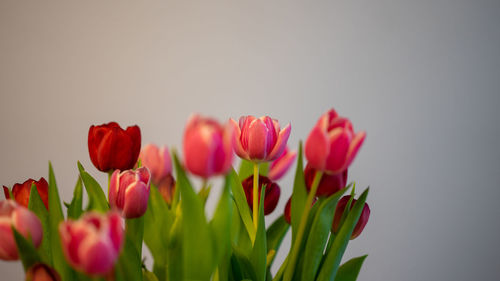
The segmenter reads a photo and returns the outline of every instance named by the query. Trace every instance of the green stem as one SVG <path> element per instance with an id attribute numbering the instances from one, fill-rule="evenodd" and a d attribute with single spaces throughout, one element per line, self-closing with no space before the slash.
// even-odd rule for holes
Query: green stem
<path id="1" fill-rule="evenodd" d="M 297 237 L 292 247 L 290 258 L 286 268 L 283 281 L 291 281 L 293 277 L 296 261 L 297 263 L 298 256 L 305 231 L 305 229 L 313 200 L 316 194 L 323 172 L 321 171 L 317 171 L 314 178 L 310 191 L 306 200 L 305 206 L 302 215 L 297 234 Z"/>
<path id="2" fill-rule="evenodd" d="M 258 194 L 260 193 L 258 192 L 259 186 L 259 165 L 258 163 L 254 163 L 253 184 L 253 219 L 254 225 L 256 230 L 257 229 L 258 223 L 258 214 L 259 198 Z"/>

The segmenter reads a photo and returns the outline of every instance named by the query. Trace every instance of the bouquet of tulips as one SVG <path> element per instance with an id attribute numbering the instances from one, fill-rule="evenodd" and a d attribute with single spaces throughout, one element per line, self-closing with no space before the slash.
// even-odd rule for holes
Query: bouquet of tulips
<path id="1" fill-rule="evenodd" d="M 225 124 L 194 114 L 187 123 L 184 134 L 182 160 L 176 151 L 150 144 L 141 148 L 141 134 L 138 125 L 123 130 L 116 122 L 90 127 L 88 137 L 90 159 L 97 169 L 108 174 L 107 192 L 78 161 L 78 177 L 71 202 L 61 204 L 54 172 L 49 162 L 48 182 L 43 178 L 37 181 L 30 179 L 9 189 L 4 186 L 6 200 L 0 201 L 0 260 L 21 260 L 26 273 L 26 280 L 86 280 L 151 281 L 208 280 L 227 281 L 253 280 L 258 281 L 325 280 L 348 281 L 356 279 L 366 255 L 341 263 L 347 244 L 361 233 L 368 220 L 370 210 L 366 202 L 368 188 L 356 198 L 354 183 L 347 185 L 347 171 L 366 137 L 364 132 L 355 133 L 349 119 L 340 116 L 332 109 L 321 116 L 307 138 L 303 152 L 301 143 L 296 151 L 288 150 L 287 143 L 291 130 L 290 124 L 281 129 L 278 121 L 267 116 L 261 117 L 245 116 L 236 121 L 231 119 Z M 279 180 L 296 161 L 296 167 L 293 192 L 282 215 L 266 226 L 265 216 L 274 211 L 280 196 Z M 270 270 L 283 239 L 291 228 L 292 245 L 274 277 Z M 211 217 L 206 216 L 205 205 L 210 192 L 215 189 L 220 193 Z M 149 249 L 153 258 L 152 266 L 147 266 L 142 255 L 143 243 Z M 237 172 L 232 165 L 234 153 L 242 159 Z M 214 176 L 223 176 L 223 186 L 214 186 Z M 188 175 L 198 177 L 202 187 L 194 186 Z M 84 193 L 89 204 L 83 206 Z M 308 164 L 303 167 L 303 153 Z"/>

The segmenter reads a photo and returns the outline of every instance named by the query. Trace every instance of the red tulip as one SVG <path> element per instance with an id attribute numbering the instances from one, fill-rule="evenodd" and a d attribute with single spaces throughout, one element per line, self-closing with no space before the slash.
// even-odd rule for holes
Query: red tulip
<path id="1" fill-rule="evenodd" d="M 115 122 L 110 123 L 97 126 L 91 126 L 89 130 L 88 139 L 88 145 L 90 157 L 92 162 L 98 170 L 105 172 L 111 171 L 115 169 L 123 170 L 132 169 L 136 163 L 140 152 L 141 144 L 141 134 L 138 126 L 132 126 L 124 130 Z"/>
<path id="2" fill-rule="evenodd" d="M 0 259 L 5 260 L 17 260 L 19 256 L 17 247 L 13 233 L 12 228 L 13 227 L 22 235 L 27 239 L 31 239 L 36 248 L 39 246 L 42 240 L 43 231 L 41 222 L 35 214 L 23 206 L 10 199 L 6 200 L 0 201 Z"/>
<path id="3" fill-rule="evenodd" d="M 308 136 L 305 146 L 305 155 L 312 167 L 318 170 L 333 174 L 337 174 L 346 170 L 354 159 L 366 136 L 366 132 L 362 131 L 355 134 L 351 122 L 346 118 L 341 117 L 332 109 L 321 116 L 317 123 Z"/>
<path id="4" fill-rule="evenodd" d="M 171 158 L 167 147 L 165 146 L 161 147 L 161 148 L 153 144 L 148 144 L 142 148 L 139 157 L 143 166 L 147 167 L 151 173 L 153 183 L 158 186 L 161 181 L 166 177 L 170 176 L 172 171 L 172 167 Z"/>
<path id="5" fill-rule="evenodd" d="M 113 212 L 106 214 L 100 214 L 95 212 L 91 212 L 83 215 L 80 219 L 75 221 L 71 220 L 63 222 L 59 225 L 59 233 L 61 238 L 62 248 L 68 262 L 76 269 L 90 275 L 103 275 L 112 270 L 114 265 L 118 258 L 120 250 L 122 246 L 124 232 L 119 214 Z"/>
<path id="6" fill-rule="evenodd" d="M 274 211 L 276 207 L 279 200 L 280 193 L 280 189 L 279 185 L 273 182 L 268 178 L 264 176 L 259 175 L 259 194 L 258 192 L 259 204 L 260 202 L 260 197 L 262 186 L 265 185 L 264 210 L 264 214 L 267 215 Z M 249 205 L 251 210 L 253 210 L 253 175 L 242 181 L 242 185 L 246 196 L 248 205 Z"/>
<path id="7" fill-rule="evenodd" d="M 339 231 L 340 223 L 343 214 L 345 210 L 347 204 L 350 198 L 350 194 L 349 196 L 345 196 L 341 198 L 337 204 L 334 217 L 332 228 L 335 234 Z M 354 239 L 360 235 L 367 223 L 370 215 L 370 210 L 369 205 L 365 202 L 362 212 L 358 221 L 353 231 L 350 240 Z M 350 208 L 351 210 L 357 200 L 356 199 L 353 199 Z"/>
<path id="8" fill-rule="evenodd" d="M 21 184 L 17 183 L 13 185 L 12 192 L 15 201 L 24 206 L 28 207 L 31 188 L 32 184 L 35 184 L 37 190 L 46 208 L 48 209 L 48 184 L 46 180 L 42 177 L 37 181 L 30 178 Z M 5 186 L 3 186 L 5 197 L 6 199 L 10 199 L 9 189 Z"/>
<path id="9" fill-rule="evenodd" d="M 281 155 L 276 159 L 272 162 L 271 162 L 268 176 L 272 181 L 276 181 L 280 179 L 289 169 L 293 163 L 297 155 L 298 154 L 294 151 L 290 151 L 285 146 L 285 149 Z"/>
<path id="10" fill-rule="evenodd" d="M 150 190 L 150 173 L 147 167 L 142 167 L 136 170 L 127 170 L 120 173 L 120 170 L 115 170 L 111 176 L 109 190 L 109 202 L 111 207 L 120 210 L 124 218 L 134 218 L 141 217 L 146 212 Z"/>
<path id="11" fill-rule="evenodd" d="M 185 160 L 185 165 L 188 171 L 203 178 L 208 178 L 215 175 L 225 174 L 231 167 L 233 154 L 232 150 L 233 142 L 233 130 L 228 124 L 222 125 L 215 120 L 208 118 L 204 118 L 196 114 L 190 117 L 185 129 L 183 143 L 183 148 Z"/>
<path id="12" fill-rule="evenodd" d="M 340 173 L 331 175 L 326 173 L 322 175 L 316 194 L 316 196 L 322 196 L 327 197 L 335 193 L 340 190 L 346 186 L 348 170 L 347 169 Z M 317 170 L 316 170 L 308 163 L 305 168 L 304 174 L 307 190 L 310 191 L 315 175 Z"/>
<path id="13" fill-rule="evenodd" d="M 290 134 L 291 128 L 289 123 L 284 129 L 280 130 L 280 126 L 278 121 L 267 116 L 263 116 L 259 118 L 252 116 L 244 116 L 239 119 L 239 123 L 232 119 L 231 122 L 235 130 L 235 152 L 241 158 L 255 162 L 273 161 L 281 155 L 285 149 L 288 138 Z"/>
<path id="14" fill-rule="evenodd" d="M 61 281 L 61 278 L 59 274 L 51 267 L 45 264 L 39 263 L 34 264 L 36 265 L 31 266 L 27 272 L 26 273 L 26 281 Z"/>

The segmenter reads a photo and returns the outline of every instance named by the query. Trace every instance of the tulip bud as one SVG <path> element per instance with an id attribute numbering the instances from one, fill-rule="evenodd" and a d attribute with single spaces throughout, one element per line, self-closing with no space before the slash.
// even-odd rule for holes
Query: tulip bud
<path id="1" fill-rule="evenodd" d="M 25 280 L 28 281 L 61 281 L 61 278 L 59 274 L 51 267 L 45 264 L 39 263 L 34 264 L 36 265 L 31 266 L 27 272 L 26 271 L 26 276 Z"/>
<path id="2" fill-rule="evenodd" d="M 341 219 L 344 212 L 347 204 L 351 196 L 345 196 L 341 198 L 337 204 L 334 217 L 332 228 L 335 235 L 339 230 Z M 354 239 L 360 235 L 367 223 L 370 215 L 370 210 L 369 205 L 365 202 L 362 212 L 358 221 L 353 231 L 350 240 Z M 351 210 L 357 200 L 356 199 L 353 199 L 350 208 Z"/>
<path id="3" fill-rule="evenodd" d="M 346 186 L 348 170 L 347 169 L 340 173 L 331 175 L 326 173 L 322 175 L 316 194 L 316 196 L 322 196 L 327 197 L 335 193 L 340 190 Z M 308 163 L 305 168 L 304 173 L 305 181 L 307 190 L 310 191 L 317 170 L 315 169 Z"/>
<path id="4" fill-rule="evenodd" d="M 153 183 L 158 186 L 161 181 L 166 177 L 170 176 L 172 171 L 172 167 L 171 158 L 167 147 L 165 146 L 160 148 L 153 144 L 148 144 L 142 148 L 139 157 L 143 166 L 147 167 L 150 170 Z"/>
<path id="5" fill-rule="evenodd" d="M 254 162 L 258 162 L 273 161 L 281 155 L 285 149 L 288 138 L 290 134 L 291 128 L 290 123 L 282 130 L 280 130 L 280 126 L 278 121 L 267 116 L 263 116 L 259 118 L 252 116 L 241 116 L 238 123 L 231 118 L 231 122 L 235 130 L 235 151 L 238 156 L 244 159 Z"/>
<path id="6" fill-rule="evenodd" d="M 341 117 L 332 109 L 321 116 L 317 123 L 310 133 L 305 144 L 305 155 L 312 167 L 318 170 L 333 174 L 337 174 L 346 170 L 354 159 L 366 136 L 366 132 L 362 131 L 355 134 L 351 122 L 346 118 Z"/>
<path id="7" fill-rule="evenodd" d="M 35 184 L 37 190 L 46 208 L 48 209 L 48 184 L 46 180 L 42 177 L 37 181 L 30 178 L 21 184 L 17 183 L 13 185 L 12 192 L 15 201 L 24 206 L 28 207 L 31 188 L 32 184 Z M 9 189 L 5 186 L 3 186 L 5 197 L 6 199 L 10 199 Z"/>
<path id="8" fill-rule="evenodd" d="M 23 206 L 10 199 L 1 201 L 0 202 L 0 259 L 5 260 L 17 260 L 19 256 L 17 247 L 13 233 L 12 228 L 13 227 L 23 236 L 27 239 L 31 239 L 36 248 L 39 246 L 42 240 L 43 231 L 41 222 L 35 214 Z"/>
<path id="9" fill-rule="evenodd" d="M 285 147 L 285 149 L 281 155 L 270 164 L 270 168 L 268 176 L 270 180 L 275 181 L 279 180 L 289 169 L 293 163 L 297 155 L 298 154 L 294 151 L 289 151 L 287 147 Z"/>
<path id="10" fill-rule="evenodd" d="M 175 180 L 172 175 L 168 175 L 167 177 L 163 178 L 161 182 L 157 185 L 157 187 L 159 191 L 166 203 L 170 205 L 172 203 L 173 197 L 175 192 L 176 184 Z"/>
<path id="11" fill-rule="evenodd" d="M 76 269 L 90 275 L 103 275 L 112 270 L 115 263 L 117 261 L 122 244 L 124 232 L 119 214 L 113 212 L 106 214 L 100 214 L 95 212 L 91 212 L 83 215 L 80 219 L 75 221 L 71 220 L 63 222 L 59 225 L 59 233 L 61 238 L 62 248 L 66 258 L 70 265 Z"/>
<path id="12" fill-rule="evenodd" d="M 291 224 L 291 201 L 292 197 L 290 197 L 287 202 L 284 211 L 284 217 L 287 223 L 290 224 Z M 317 197 L 315 197 L 312 202 L 311 207 L 316 203 L 317 199 Z"/>
<path id="13" fill-rule="evenodd" d="M 264 214 L 267 215 L 274 211 L 276 207 L 279 200 L 280 193 L 280 189 L 279 185 L 273 182 L 268 178 L 264 176 L 259 175 L 259 191 L 258 195 L 259 201 L 260 204 L 261 190 L 263 185 L 265 185 L 264 206 Z M 253 176 L 250 176 L 241 182 L 246 196 L 248 205 L 249 205 L 251 210 L 253 210 Z"/>
<path id="14" fill-rule="evenodd" d="M 120 173 L 120 170 L 115 170 L 112 175 L 110 180 L 109 195 L 109 202 L 111 207 L 119 210 L 124 218 L 134 218 L 141 217 L 146 211 L 149 197 L 150 187 L 150 179 L 151 175 L 147 167 L 142 167 L 136 170 L 127 170 Z"/>
<path id="15" fill-rule="evenodd" d="M 205 179 L 215 175 L 225 174 L 231 167 L 233 154 L 232 150 L 233 142 L 233 129 L 227 124 L 223 126 L 215 120 L 208 118 L 204 118 L 197 114 L 191 116 L 186 125 L 183 142 L 183 148 L 185 159 L 185 165 L 188 171 Z"/>
<path id="16" fill-rule="evenodd" d="M 140 152 L 141 144 L 141 134 L 138 126 L 131 126 L 124 130 L 115 122 L 110 123 L 97 126 L 92 125 L 89 130 L 88 139 L 88 145 L 90 157 L 92 162 L 98 170 L 105 172 L 111 171 L 115 169 L 123 170 L 132 169 L 136 163 Z"/>

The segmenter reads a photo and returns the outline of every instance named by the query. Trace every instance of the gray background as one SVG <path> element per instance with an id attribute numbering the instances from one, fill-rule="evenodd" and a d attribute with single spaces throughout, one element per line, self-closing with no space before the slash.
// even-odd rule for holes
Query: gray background
<path id="1" fill-rule="evenodd" d="M 350 171 L 349 180 L 356 180 L 359 187 L 371 186 L 369 201 L 372 213 L 364 233 L 349 245 L 347 257 L 370 254 L 358 280 L 498 280 L 500 276 L 500 209 L 497 205 L 500 175 L 499 122 L 497 111 L 500 101 L 500 2 L 481 0 L 365 1 L 233 1 L 224 3 L 209 1 L 78 1 L 12 1 L 0 0 L 0 121 L 0 184 L 11 186 L 30 177 L 47 176 L 47 160 L 53 162 L 63 199 L 69 202 L 77 174 L 76 161 L 81 160 L 85 167 L 104 184 L 106 178 L 89 163 L 86 141 L 89 126 L 115 120 L 123 125 L 138 124 L 142 128 L 143 143 L 153 142 L 180 148 L 184 122 L 192 111 L 224 119 L 245 114 L 270 115 L 285 123 L 292 122 L 291 146 L 306 137 L 319 115 L 331 107 L 352 120 L 356 130 L 365 129 L 369 135 Z M 23 279 L 21 263 L 0 262 L 2 281 Z M 291 175 L 281 183 L 283 195 L 274 217 L 280 213 L 291 191 Z"/>

